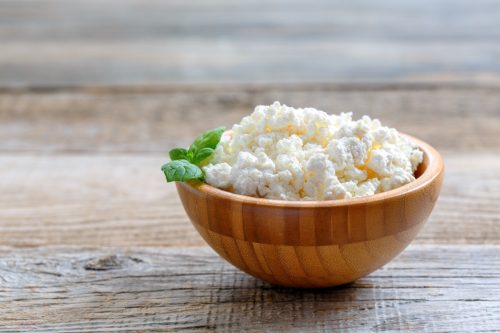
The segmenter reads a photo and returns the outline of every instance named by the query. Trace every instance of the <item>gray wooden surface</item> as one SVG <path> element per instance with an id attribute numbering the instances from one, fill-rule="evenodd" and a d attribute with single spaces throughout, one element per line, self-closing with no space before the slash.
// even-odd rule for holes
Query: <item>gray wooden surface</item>
<path id="1" fill-rule="evenodd" d="M 16 332 L 26 330 L 33 332 L 128 331 L 232 331 L 351 332 L 411 331 L 418 332 L 496 332 L 500 325 L 500 246 L 454 246 L 420 245 L 410 247 L 396 260 L 371 275 L 343 288 L 320 290 L 296 290 L 271 287 L 240 272 L 216 256 L 213 252 L 203 248 L 155 248 L 128 250 L 110 248 L 96 250 L 81 248 L 55 247 L 40 249 L 0 249 L 0 255 L 8 258 L 0 262 L 3 288 L 0 288 L 0 321 L 5 331 Z"/>
<path id="2" fill-rule="evenodd" d="M 40 91 L 8 90 L 0 93 L 0 169 L 3 189 L 0 193 L 0 244 L 15 246 L 64 245 L 123 246 L 172 246 L 203 245 L 202 240 L 187 221 L 174 187 L 166 183 L 159 168 L 167 159 L 167 150 L 176 145 L 188 145 L 197 134 L 208 128 L 236 123 L 258 103 L 271 103 L 275 98 L 293 105 L 315 105 L 330 112 L 353 110 L 358 116 L 365 113 L 380 118 L 383 122 L 429 141 L 445 155 L 446 177 L 441 197 L 429 223 L 416 241 L 422 243 L 445 243 L 500 244 L 500 191 L 500 87 L 456 87 L 431 85 L 403 86 L 378 85 L 358 86 L 324 84 L 280 86 L 267 85 L 249 86 L 144 87 L 140 88 L 61 89 Z"/>
<path id="3" fill-rule="evenodd" d="M 447 84 L 375 85 L 309 84 L 276 85 L 209 85 L 2 89 L 0 95 L 0 245 L 0 331 L 147 331 L 151 330 L 224 331 L 342 331 L 485 332 L 500 330 L 500 265 L 500 190 L 500 88 L 495 85 L 451 85 Z M 379 118 L 384 122 L 430 142 L 443 153 L 447 170 L 441 196 L 428 223 L 408 250 L 384 268 L 344 288 L 315 291 L 297 291 L 272 287 L 235 270 L 207 248 L 188 221 L 172 184 L 166 184 L 159 167 L 167 159 L 166 150 L 176 145 L 186 145 L 200 131 L 221 124 L 229 125 L 250 111 L 254 104 L 271 102 L 274 98 L 293 105 L 313 105 L 332 112 L 353 110 L 358 115 L 366 113 Z"/>
<path id="4" fill-rule="evenodd" d="M 85 84 L 98 83 L 125 84 L 232 81 L 362 81 L 366 80 L 429 81 L 500 81 L 500 2 L 493 0 L 431 0 L 409 1 L 386 0 L 374 1 L 287 0 L 273 1 L 258 0 L 228 1 L 176 0 L 172 1 L 152 0 L 39 0 L 35 1 L 1 0 L 0 8 L 0 86 Z"/>
<path id="5" fill-rule="evenodd" d="M 387 125 L 422 138 L 443 151 L 478 152 L 500 152 L 500 116 L 499 107 L 500 85 L 397 84 L 250 84 L 209 84 L 205 85 L 184 85 L 117 87 L 92 87 L 21 89 L 0 89 L 0 152 L 63 153 L 87 152 L 92 153 L 165 153 L 174 145 L 188 145 L 194 137 L 204 130 L 222 125 L 230 126 L 252 111 L 255 105 L 272 103 L 277 100 L 292 106 L 313 106 L 331 113 L 352 112 L 358 118 L 365 114 L 379 118 Z"/>

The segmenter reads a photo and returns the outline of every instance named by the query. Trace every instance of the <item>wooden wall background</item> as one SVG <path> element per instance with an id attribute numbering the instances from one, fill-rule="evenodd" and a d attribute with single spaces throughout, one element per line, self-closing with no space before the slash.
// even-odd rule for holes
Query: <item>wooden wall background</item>
<path id="1" fill-rule="evenodd" d="M 344 1 L 312 0 L 245 1 L 159 0 L 2 0 L 0 12 L 0 84 L 10 86 L 34 85 L 127 84 L 232 81 L 258 82 L 351 81 L 498 81 L 500 66 L 500 3 L 495 0 L 431 0 L 409 1 L 385 0 L 380 1 L 360 0 Z"/>

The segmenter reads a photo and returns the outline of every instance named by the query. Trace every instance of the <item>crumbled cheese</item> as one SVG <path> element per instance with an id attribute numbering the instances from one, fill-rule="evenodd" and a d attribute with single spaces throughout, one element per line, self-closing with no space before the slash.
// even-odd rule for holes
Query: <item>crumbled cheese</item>
<path id="1" fill-rule="evenodd" d="M 371 195 L 396 188 L 414 180 L 414 172 L 423 159 L 423 153 L 408 139 L 402 136 L 394 129 L 382 126 L 378 120 L 365 116 L 356 121 L 352 120 L 352 113 L 343 113 L 334 116 L 312 108 L 296 109 L 276 102 L 269 106 L 257 106 L 252 114 L 246 117 L 238 124 L 234 125 L 231 132 L 224 134 L 208 164 L 203 167 L 207 184 L 239 194 L 272 199 L 289 200 L 324 200 L 350 198 Z"/>

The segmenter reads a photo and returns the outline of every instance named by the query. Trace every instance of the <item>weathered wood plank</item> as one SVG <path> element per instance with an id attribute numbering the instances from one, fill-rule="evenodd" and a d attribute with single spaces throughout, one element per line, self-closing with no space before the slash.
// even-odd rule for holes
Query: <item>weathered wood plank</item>
<path id="1" fill-rule="evenodd" d="M 234 269 L 206 248 L 174 249 L 122 249 L 118 248 L 94 249 L 59 247 L 32 249 L 4 249 L 0 251 L 0 330 L 12 332 L 25 331 L 77 332 L 86 331 L 176 330 L 203 331 L 209 330 L 226 331 L 269 331 L 282 330 L 308 332 L 319 331 L 332 332 L 400 331 L 427 332 L 445 331 L 462 332 L 488 332 L 500 329 L 500 246 L 435 246 L 413 245 L 392 263 L 347 287 L 319 290 L 292 290 L 270 286 Z"/>
<path id="2" fill-rule="evenodd" d="M 176 82 L 223 81 L 268 81 L 280 82 L 284 80 L 420 80 L 461 80 L 468 79 L 500 81 L 499 4 L 493 0 L 392 1 L 386 0 L 376 2 L 360 0 L 346 2 L 316 1 L 312 4 L 307 1 L 202 1 L 196 0 L 174 1 L 102 0 L 56 1 L 52 0 L 22 1 L 2 1 L 0 16 L 0 74 L 0 85 L 45 85 L 50 84 Z"/>
<path id="3" fill-rule="evenodd" d="M 0 196 L 0 244 L 14 246 L 72 245 L 93 246 L 187 246 L 204 244 L 186 217 L 173 185 L 165 182 L 160 166 L 167 159 L 163 154 L 151 155 L 64 155 L 0 154 L 1 191 Z M 416 240 L 420 243 L 441 243 L 500 244 L 500 239 L 500 159 L 499 155 L 472 153 L 466 154 L 450 153 L 445 155 L 446 173 L 441 196 L 429 221 Z"/>
<path id="4" fill-rule="evenodd" d="M 276 100 L 295 106 L 313 106 L 331 113 L 353 111 L 356 117 L 366 114 L 379 118 L 386 124 L 422 138 L 441 150 L 451 150 L 500 152 L 500 87 L 490 87 L 427 85 L 363 85 L 302 84 L 298 85 L 173 86 L 167 87 L 49 89 L 45 90 L 0 90 L 0 152 L 165 152 L 174 145 L 187 145 L 198 134 L 205 129 L 222 125 L 229 126 L 251 112 L 256 104 L 269 104 Z"/>
<path id="5" fill-rule="evenodd" d="M 466 0 L 443 0 L 438 3 L 430 0 L 400 2 L 392 0 L 383 0 L 375 4 L 365 0 L 353 0 L 348 3 L 319 0 L 309 3 L 302 0 L 272 1 L 258 0 L 233 2 L 225 0 L 207 2 L 198 0 L 175 0 L 166 2 L 159 0 L 150 0 L 146 3 L 139 0 L 75 0 L 70 3 L 59 0 L 32 0 L 20 2 L 15 0 L 3 0 L 0 25 L 0 37 L 6 40 L 36 40 L 52 38 L 59 41 L 70 40 L 99 40 L 103 41 L 146 38 L 152 39 L 175 38 L 221 38 L 221 33 L 232 42 L 234 37 L 259 38 L 283 37 L 284 41 L 294 37 L 303 42 L 302 38 L 307 37 L 323 40 L 327 37 L 343 40 L 354 38 L 361 41 L 365 38 L 420 41 L 424 39 L 467 39 L 494 40 L 500 36 L 500 27 L 497 22 L 500 6 L 495 0 L 478 0 L 472 3 Z M 113 6 L 114 11 L 102 11 L 107 6 Z M 67 20 L 57 20 L 63 16 Z"/>

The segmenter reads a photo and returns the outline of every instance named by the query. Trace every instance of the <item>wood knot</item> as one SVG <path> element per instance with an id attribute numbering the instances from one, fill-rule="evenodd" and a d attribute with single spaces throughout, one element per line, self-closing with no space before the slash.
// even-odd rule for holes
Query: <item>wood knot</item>
<path id="1" fill-rule="evenodd" d="M 120 269 L 130 265 L 132 263 L 140 263 L 144 261 L 138 258 L 127 256 L 114 254 L 110 255 L 89 259 L 84 266 L 84 270 L 89 270 L 102 271 Z"/>

